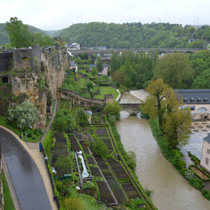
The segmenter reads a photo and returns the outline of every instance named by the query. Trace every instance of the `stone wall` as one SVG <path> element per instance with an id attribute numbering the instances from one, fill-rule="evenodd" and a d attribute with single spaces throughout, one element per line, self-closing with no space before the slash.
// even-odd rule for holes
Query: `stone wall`
<path id="1" fill-rule="evenodd" d="M 5 72 L 9 70 L 10 69 L 11 61 L 11 60 L 13 56 L 12 52 L 2 52 L 4 53 L 0 53 L 0 72 Z"/>
<path id="2" fill-rule="evenodd" d="M 39 116 L 33 127 L 39 129 L 44 129 L 46 122 L 46 116 L 50 117 L 52 112 L 52 100 L 57 98 L 58 94 L 56 89 L 61 86 L 65 78 L 66 72 L 69 68 L 69 57 L 68 53 L 64 50 L 56 46 L 57 50 L 52 47 L 40 49 L 39 45 L 36 45 L 31 48 L 23 49 L 15 49 L 13 53 L 13 61 L 14 59 L 13 68 L 10 74 L 11 74 L 12 97 L 17 100 L 10 100 L 10 106 L 14 106 L 19 104 L 27 99 L 37 107 L 39 111 Z"/>

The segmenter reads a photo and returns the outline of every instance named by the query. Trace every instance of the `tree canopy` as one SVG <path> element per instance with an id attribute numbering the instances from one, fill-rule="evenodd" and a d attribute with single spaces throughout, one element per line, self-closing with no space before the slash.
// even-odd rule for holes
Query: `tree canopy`
<path id="1" fill-rule="evenodd" d="M 104 110 L 108 115 L 109 116 L 113 115 L 114 117 L 115 115 L 116 119 L 119 119 L 121 108 L 121 107 L 117 101 L 113 101 L 112 103 L 107 103 L 105 108 L 104 109 Z"/>
<path id="2" fill-rule="evenodd" d="M 178 53 L 172 53 L 174 54 L 169 54 L 165 55 L 158 60 L 154 72 L 154 79 L 161 78 L 163 79 L 164 83 L 165 83 L 169 86 L 175 89 L 182 89 L 187 88 L 191 85 L 194 78 L 194 71 L 190 66 L 190 62 L 186 54 Z"/>
<path id="3" fill-rule="evenodd" d="M 33 104 L 28 101 L 30 100 L 26 100 L 18 106 L 8 109 L 7 118 L 10 122 L 12 121 L 16 121 L 18 127 L 22 129 L 26 128 L 33 125 L 33 124 L 36 120 L 39 113 L 39 111 L 35 108 Z"/>
<path id="4" fill-rule="evenodd" d="M 28 32 L 28 27 L 22 23 L 23 22 L 16 17 L 11 17 L 10 20 L 10 22 L 7 22 L 6 31 L 9 35 L 11 45 L 17 48 L 25 47 L 29 47 L 31 44 L 31 35 L 29 31 Z"/>
<path id="5" fill-rule="evenodd" d="M 53 131 L 54 130 L 60 132 L 70 130 L 73 128 L 73 121 L 72 116 L 70 111 L 66 109 L 61 109 L 63 110 L 59 110 L 56 114 L 55 119 L 52 124 Z"/>
<path id="6" fill-rule="evenodd" d="M 159 121 L 159 125 L 166 138 L 167 142 L 172 148 L 177 148 L 178 144 L 182 145 L 186 144 L 189 138 L 190 133 L 191 121 L 191 116 L 189 107 L 179 109 L 183 104 L 182 98 L 175 93 L 172 88 L 168 87 L 167 85 L 162 82 L 164 81 L 160 78 L 155 81 L 151 81 L 146 90 L 151 94 L 146 98 L 146 99 L 143 111 L 144 113 L 148 113 L 151 119 L 158 117 Z"/>

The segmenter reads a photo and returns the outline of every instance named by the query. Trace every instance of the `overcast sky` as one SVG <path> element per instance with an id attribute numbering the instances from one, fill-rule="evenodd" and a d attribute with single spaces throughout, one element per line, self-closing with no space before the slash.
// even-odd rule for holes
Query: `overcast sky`
<path id="1" fill-rule="evenodd" d="M 158 22 L 166 22 L 182 24 L 183 26 L 187 24 L 192 25 L 196 24 L 201 25 L 207 24 L 210 25 L 210 0 L 178 0 L 174 1 L 166 0 L 26 0 L 0 0 L 0 23 L 4 23 L 10 19 L 10 17 L 18 17 L 18 19 L 22 20 L 24 24 L 28 24 L 44 30 L 54 30 L 66 28 L 73 24 L 78 23 L 101 22 L 114 23 L 137 22 L 145 23 Z"/>

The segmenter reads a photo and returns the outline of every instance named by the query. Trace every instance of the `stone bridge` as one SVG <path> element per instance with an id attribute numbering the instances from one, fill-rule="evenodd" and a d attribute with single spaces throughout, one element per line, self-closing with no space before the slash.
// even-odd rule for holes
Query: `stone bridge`
<path id="1" fill-rule="evenodd" d="M 125 103 L 121 104 L 120 102 L 120 107 L 121 105 L 122 109 L 121 111 L 125 111 L 129 113 L 130 114 L 134 114 L 132 113 L 138 114 L 140 111 L 140 106 L 139 108 L 140 103 L 132 103 L 134 104 L 130 103 L 124 104 Z"/>
<path id="2" fill-rule="evenodd" d="M 100 53 L 101 57 L 102 56 L 107 53 L 112 53 L 114 52 L 119 53 L 123 51 L 129 51 L 144 52 L 144 51 L 153 53 L 154 55 L 157 50 L 158 53 L 163 52 L 168 53 L 177 52 L 184 53 L 189 52 L 194 53 L 203 49 L 198 48 L 131 48 L 129 49 L 111 49 L 101 50 L 97 49 L 91 50 L 77 50 L 71 51 L 71 54 L 76 56 L 82 53 L 87 53 L 89 58 L 91 57 L 92 53 Z"/>
<path id="3" fill-rule="evenodd" d="M 104 100 L 100 99 L 89 98 L 80 96 L 79 93 L 65 89 L 59 89 L 59 98 L 70 100 L 71 100 L 72 104 L 76 105 L 80 105 L 86 107 L 84 108 L 89 108 L 90 106 L 101 105 L 105 105 L 107 101 L 108 102 L 113 102 L 113 96 L 112 94 L 108 94 L 104 95 Z"/>

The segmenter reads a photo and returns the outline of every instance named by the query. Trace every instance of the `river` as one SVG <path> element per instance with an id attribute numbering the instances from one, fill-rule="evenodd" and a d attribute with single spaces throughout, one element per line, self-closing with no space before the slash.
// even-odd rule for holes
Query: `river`
<path id="1" fill-rule="evenodd" d="M 126 151 L 133 150 L 136 154 L 137 158 L 137 162 L 136 173 L 143 188 L 147 187 L 148 189 L 153 191 L 151 198 L 155 206 L 160 210 L 210 210 L 210 202 L 202 196 L 201 192 L 190 186 L 188 183 L 179 173 L 167 159 L 165 159 L 157 143 L 152 134 L 148 121 L 140 118 L 139 113 L 136 118 L 135 116 L 129 116 L 128 112 L 121 111 L 121 121 L 116 122 L 116 126 L 121 136 L 121 140 L 123 144 Z"/>

